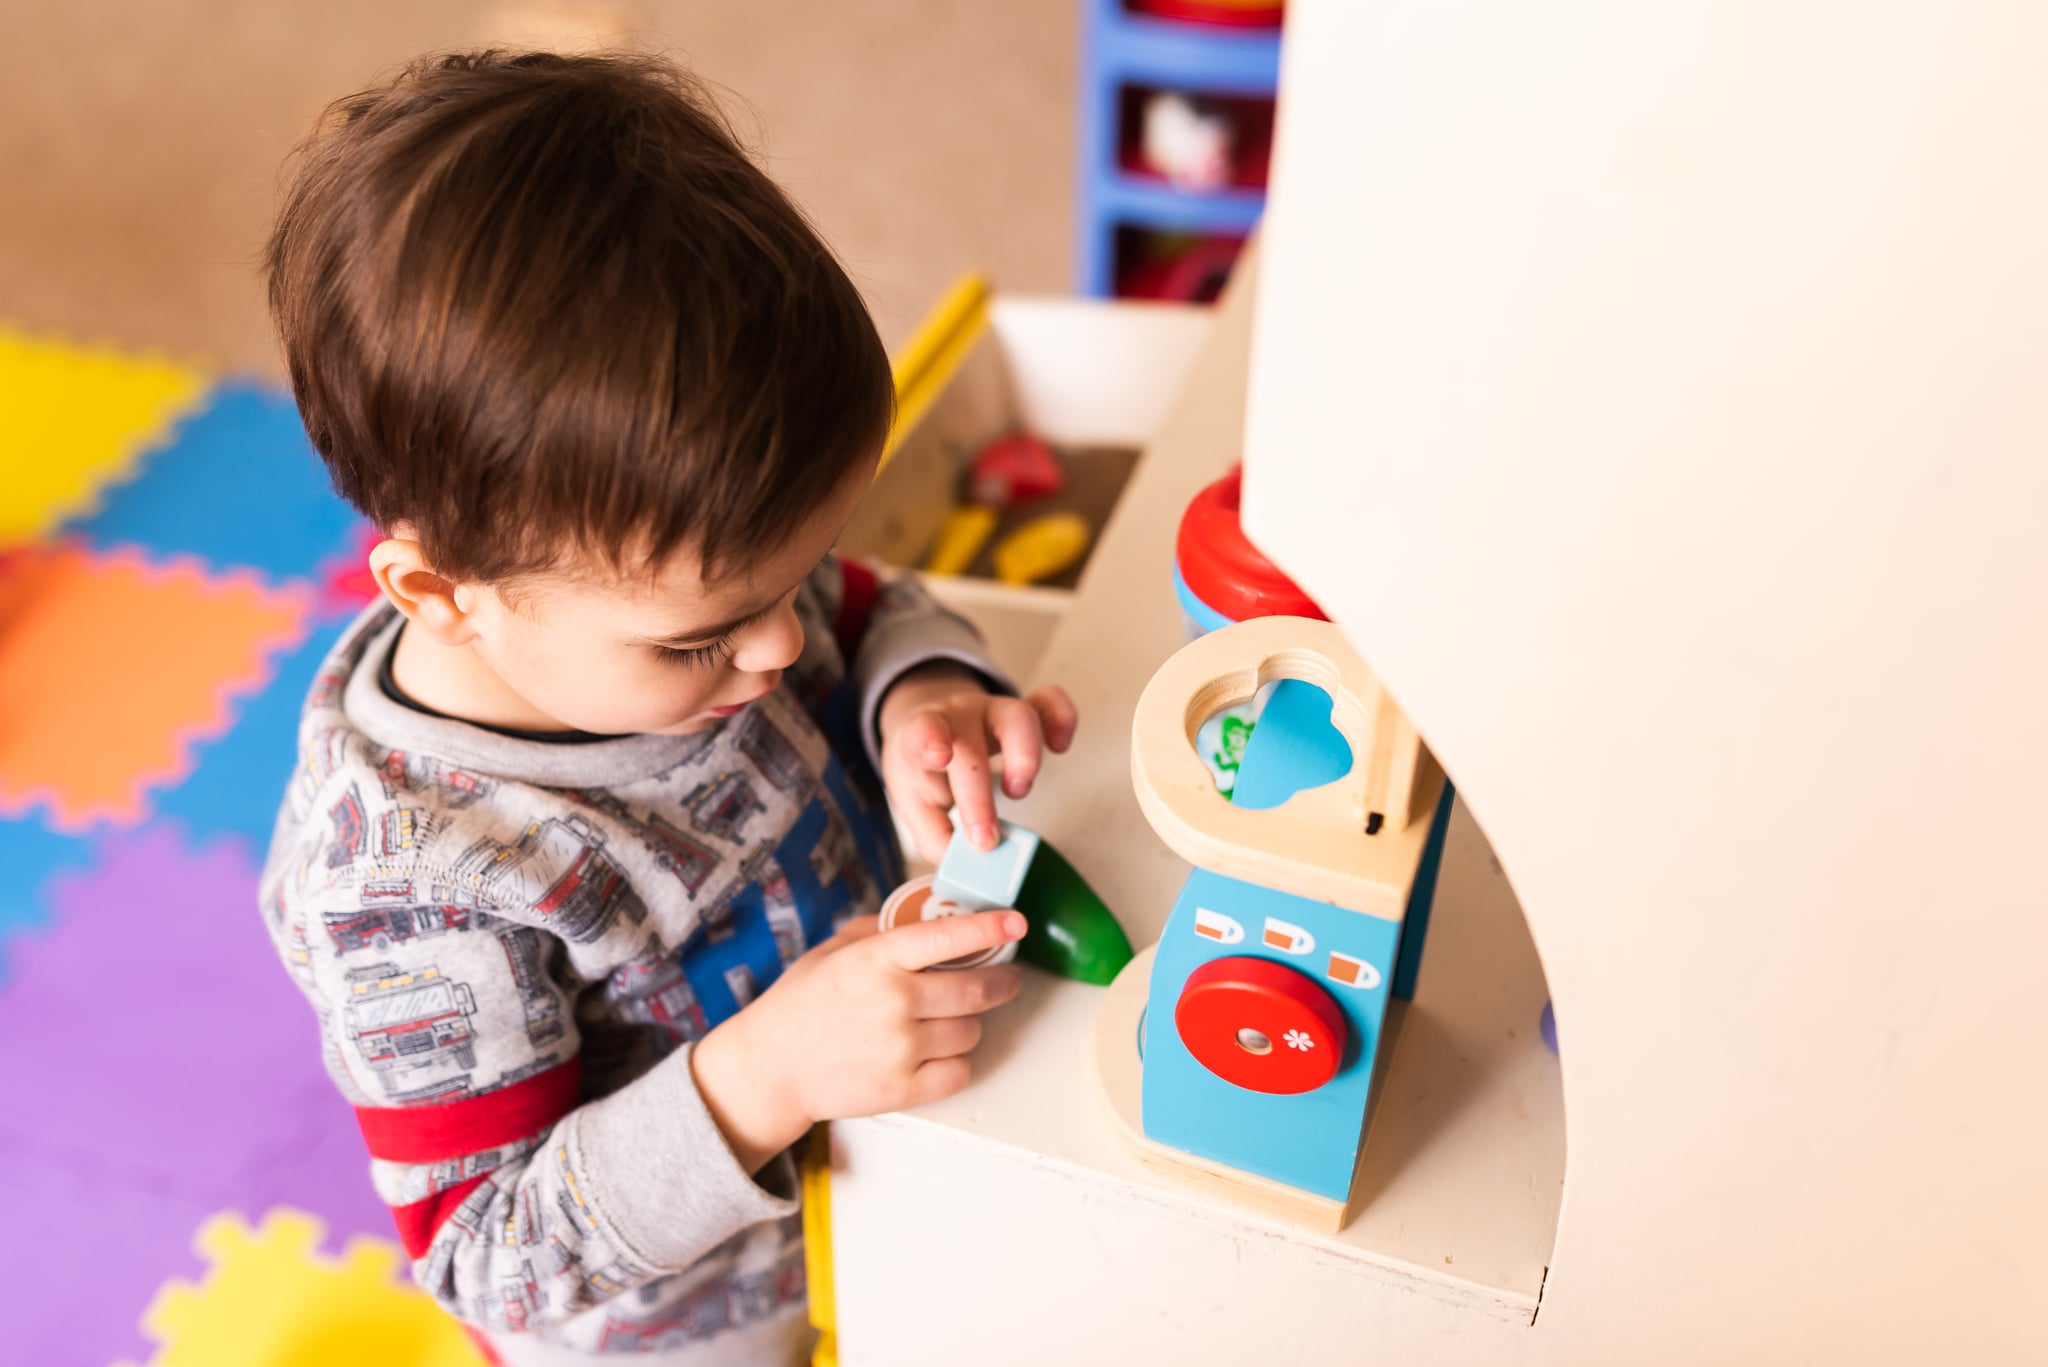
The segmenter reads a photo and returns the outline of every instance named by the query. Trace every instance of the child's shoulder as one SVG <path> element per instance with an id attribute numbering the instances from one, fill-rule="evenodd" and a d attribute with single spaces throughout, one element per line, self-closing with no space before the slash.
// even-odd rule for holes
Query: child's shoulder
<path id="1" fill-rule="evenodd" d="M 297 763 L 286 789 L 269 862 L 271 872 L 290 862 L 302 888 L 318 882 L 351 882 L 366 864 L 401 872 L 427 847 L 427 835 L 451 825 L 457 814 L 488 798 L 501 784 L 499 777 L 418 749 L 386 743 L 364 732 L 351 717 L 347 700 L 360 675 L 375 669 L 372 651 L 395 625 L 395 611 L 381 604 L 368 609 L 344 629 L 317 670 L 302 707 L 297 734 Z"/>

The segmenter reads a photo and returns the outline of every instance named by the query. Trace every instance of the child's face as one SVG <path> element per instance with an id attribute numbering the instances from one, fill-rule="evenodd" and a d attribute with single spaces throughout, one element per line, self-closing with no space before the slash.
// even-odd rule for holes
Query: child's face
<path id="1" fill-rule="evenodd" d="M 654 574 L 623 583 L 550 581 L 523 587 L 510 605 L 494 588 L 472 588 L 468 613 L 475 632 L 473 648 L 509 688 L 566 727 L 602 734 L 684 733 L 704 728 L 773 690 L 801 652 L 805 637 L 793 605 L 798 589 L 836 542 L 871 480 L 873 465 L 864 465 L 780 547 L 707 583 L 694 553 L 676 554 Z"/>

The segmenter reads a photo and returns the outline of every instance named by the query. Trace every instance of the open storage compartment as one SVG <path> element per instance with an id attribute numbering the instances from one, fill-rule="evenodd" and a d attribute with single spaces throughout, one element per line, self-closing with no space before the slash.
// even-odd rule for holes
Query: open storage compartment
<path id="1" fill-rule="evenodd" d="M 1211 312 L 1192 307 L 1044 297 L 992 297 L 978 278 L 959 284 L 932 314 L 897 363 L 898 423 L 874 486 L 839 542 L 841 552 L 921 572 L 937 596 L 980 626 L 999 665 L 1020 681 L 1027 677 L 1089 568 L 1088 556 L 1042 583 L 1017 586 L 993 577 L 993 551 L 1018 527 L 1054 512 L 1072 512 L 1089 525 L 1091 554 L 1144 450 L 1173 406 L 1211 327 Z M 996 529 L 961 574 L 924 574 L 923 569 L 950 511 L 965 504 L 968 467 L 988 443 L 1023 430 L 1050 445 L 1066 474 L 1062 492 L 1000 511 Z"/>

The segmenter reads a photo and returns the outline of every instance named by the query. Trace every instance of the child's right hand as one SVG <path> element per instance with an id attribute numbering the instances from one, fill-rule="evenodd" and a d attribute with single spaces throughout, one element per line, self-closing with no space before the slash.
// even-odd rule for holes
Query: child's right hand
<path id="1" fill-rule="evenodd" d="M 967 1055 L 981 1038 L 980 1014 L 1017 996 L 1022 972 L 1015 964 L 928 974 L 925 968 L 1023 938 L 1027 922 L 1015 911 L 991 911 L 914 923 L 879 934 L 875 917 L 858 918 L 832 938 L 794 961 L 762 996 L 708 1034 L 694 1049 L 692 1064 L 699 1090 L 741 1164 L 752 1173 L 819 1121 L 876 1114 L 919 1105 L 959 1092 L 971 1078 Z"/>

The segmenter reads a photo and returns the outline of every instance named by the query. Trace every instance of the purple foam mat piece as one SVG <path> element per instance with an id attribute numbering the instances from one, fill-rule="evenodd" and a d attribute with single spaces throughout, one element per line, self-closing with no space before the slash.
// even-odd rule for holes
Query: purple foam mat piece
<path id="1" fill-rule="evenodd" d="M 118 1361 L 146 1362 L 154 1349 L 141 1332 L 139 1318 L 164 1282 L 174 1277 L 196 1282 L 206 1269 L 190 1248 L 192 1235 L 212 1212 L 186 1197 L 112 1181 L 89 1165 L 10 1157 L 0 1164 L 0 1200 L 19 1245 L 7 1259 L 8 1276 L 0 1279 L 0 1324 L 4 1324 L 6 1347 L 0 1358 L 10 1363 L 103 1367 Z"/>
<path id="2" fill-rule="evenodd" d="M 257 908 L 255 868 L 237 843 L 219 842 L 192 851 L 174 826 L 156 825 L 102 839 L 95 870 L 61 875 L 49 884 L 53 927 L 12 944 L 11 977 L 0 995 L 0 1170 L 68 1174 L 126 1213 L 114 1224 L 78 1216 L 35 1223 L 38 1257 L 9 1291 L 26 1291 L 25 1310 L 9 1319 L 62 1330 L 57 1267 L 85 1267 L 112 1243 L 183 1250 L 200 1220 L 218 1210 L 241 1210 L 254 1219 L 271 1205 L 292 1205 L 325 1220 L 332 1243 L 354 1232 L 392 1237 L 390 1217 L 369 1188 L 363 1148 L 351 1114 L 324 1073 L 313 1014 L 277 958 Z M 171 1260 L 134 1305 L 99 1301 L 101 1313 L 117 1326 L 130 1322 L 165 1277 L 188 1274 L 185 1261 Z M 114 1353 L 81 1358 L 73 1347 L 28 1361 L 111 1361 Z M 179 1228 L 139 1230 L 134 1221 L 180 1221 Z"/>

